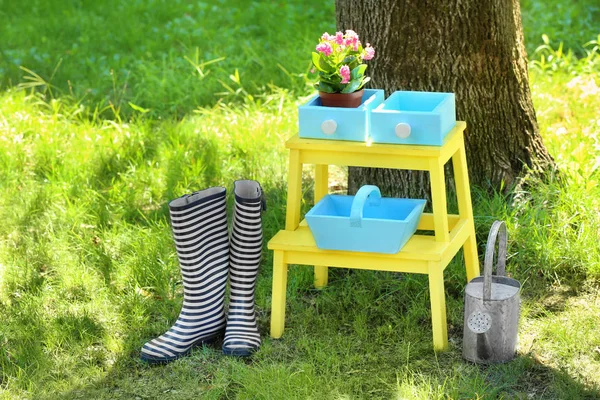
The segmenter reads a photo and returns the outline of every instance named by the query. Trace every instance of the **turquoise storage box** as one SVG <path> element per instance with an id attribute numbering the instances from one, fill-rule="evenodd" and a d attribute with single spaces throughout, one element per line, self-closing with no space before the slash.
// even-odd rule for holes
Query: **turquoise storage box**
<path id="1" fill-rule="evenodd" d="M 371 112 L 371 138 L 374 143 L 407 144 L 441 146 L 447 134 L 453 129 L 456 124 L 455 97 L 452 93 L 407 91 L 396 91 L 375 109 Z"/>
<path id="2" fill-rule="evenodd" d="M 312 208 L 305 216 L 309 227 L 314 237 L 317 247 L 321 249 L 370 252 L 397 254 L 415 232 L 424 208 L 426 201 L 418 199 L 381 198 L 380 190 L 375 186 L 367 185 L 360 188 L 355 196 L 333 195 L 327 195 Z"/>
<path id="3" fill-rule="evenodd" d="M 354 141 L 366 141 L 369 131 L 371 110 L 381 104 L 384 98 L 384 91 L 379 89 L 365 89 L 364 92 L 361 105 L 357 108 L 350 108 L 330 107 L 322 106 L 319 96 L 317 95 L 310 99 L 305 105 L 299 106 L 299 137 L 307 138 Z"/>

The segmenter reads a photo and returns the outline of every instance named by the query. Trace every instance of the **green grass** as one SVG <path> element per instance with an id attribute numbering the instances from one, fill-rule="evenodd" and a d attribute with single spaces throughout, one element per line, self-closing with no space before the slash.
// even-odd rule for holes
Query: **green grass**
<path id="1" fill-rule="evenodd" d="M 583 45 L 589 41 L 595 39 L 600 23 L 600 3 L 594 0 L 586 0 L 568 1 L 562 0 L 547 2 L 536 0 L 521 0 L 522 21 L 524 29 L 525 43 L 529 54 L 533 54 L 534 50 L 541 44 L 542 36 L 547 35 L 556 47 L 563 41 L 566 48 L 570 49 L 579 55 L 584 55 Z"/>
<path id="2" fill-rule="evenodd" d="M 197 2 L 163 0 L 145 1 L 129 1 L 109 0 L 96 3 L 58 0 L 30 0 L 25 8 L 20 1 L 2 0 L 0 4 L 0 35 L 3 39 L 0 48 L 0 87 L 20 83 L 31 74 L 18 68 L 23 65 L 51 85 L 55 94 L 71 95 L 90 108 L 88 114 L 99 108 L 106 117 L 115 118 L 117 114 L 133 112 L 128 103 L 150 110 L 153 115 L 181 116 L 201 105 L 211 105 L 220 98 L 228 99 L 242 97 L 244 93 L 235 93 L 239 88 L 252 95 L 273 91 L 274 86 L 306 91 L 305 82 L 298 74 L 307 72 L 310 67 L 309 50 L 322 30 L 334 30 L 334 2 L 306 2 L 297 0 L 282 2 L 261 1 L 249 3 L 232 0 Z M 228 78 L 239 70 L 239 83 Z"/>
<path id="3" fill-rule="evenodd" d="M 505 219 L 509 229 L 509 272 L 524 284 L 519 357 L 510 364 L 479 368 L 461 359 L 463 267 L 460 255 L 445 273 L 451 351 L 436 355 L 432 352 L 428 286 L 424 277 L 378 272 L 333 270 L 328 288 L 315 292 L 309 267 L 290 268 L 286 331 L 281 341 L 268 338 L 272 254 L 265 250 L 257 291 L 259 325 L 264 341 L 261 349 L 249 362 L 222 356 L 218 347 L 205 347 L 168 366 L 148 367 L 137 360 L 141 344 L 166 330 L 177 316 L 181 302 L 181 282 L 169 227 L 167 200 L 210 185 L 230 185 L 239 177 L 258 179 L 267 192 L 268 210 L 264 216 L 265 237 L 272 237 L 285 223 L 287 156 L 283 143 L 298 124 L 296 107 L 308 91 L 305 78 L 308 49 L 323 30 L 333 31 L 333 2 L 255 3 L 247 13 L 237 1 L 218 1 L 202 3 L 130 1 L 99 4 L 55 1 L 20 3 L 0 0 L 2 91 L 0 97 L 0 390 L 1 398 L 167 398 L 343 398 L 600 398 L 600 340 L 597 333 L 600 314 L 600 141 L 600 58 L 594 44 L 582 45 L 596 38 L 593 4 L 561 1 L 556 10 L 590 9 L 579 24 L 570 25 L 535 1 L 523 2 L 525 30 L 532 50 L 544 44 L 538 34 L 569 39 L 572 54 L 552 42 L 531 56 L 531 87 L 544 140 L 561 170 L 560 178 L 543 183 L 529 177 L 521 188 L 508 196 L 473 187 L 480 255 L 492 220 Z M 311 206 L 311 172 L 306 170 L 305 211 Z M 197 63 L 227 57 L 201 69 L 204 79 L 185 56 Z"/>

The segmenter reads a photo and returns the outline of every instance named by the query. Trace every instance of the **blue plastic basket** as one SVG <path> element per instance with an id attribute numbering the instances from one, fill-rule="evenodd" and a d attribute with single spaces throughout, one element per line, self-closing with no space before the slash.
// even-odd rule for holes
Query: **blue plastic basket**
<path id="1" fill-rule="evenodd" d="M 441 146 L 446 136 L 456 124 L 455 97 L 454 93 L 406 91 L 396 91 L 381 104 L 371 112 L 370 136 L 374 143 L 429 145 Z"/>
<path id="2" fill-rule="evenodd" d="M 314 237 L 318 248 L 322 249 L 384 253 L 391 254 L 397 254 L 415 232 L 424 208 L 426 200 L 416 199 L 381 198 L 380 190 L 375 186 L 367 185 L 360 188 L 355 196 L 333 195 L 327 195 L 312 208 L 306 215 L 308 225 Z"/>
<path id="3" fill-rule="evenodd" d="M 317 94 L 305 104 L 298 107 L 299 115 L 299 137 L 306 138 L 353 141 L 366 141 L 368 137 L 371 111 L 383 102 L 384 95 L 384 91 L 380 89 L 365 89 L 360 107 L 354 108 L 350 108 L 330 107 L 322 106 L 320 98 Z"/>

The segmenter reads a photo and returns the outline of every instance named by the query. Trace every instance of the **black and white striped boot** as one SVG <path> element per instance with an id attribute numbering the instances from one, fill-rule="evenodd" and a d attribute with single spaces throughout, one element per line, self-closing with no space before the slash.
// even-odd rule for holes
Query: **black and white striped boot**
<path id="1" fill-rule="evenodd" d="M 141 360 L 153 363 L 162 363 L 174 360 L 188 353 L 193 346 L 210 342 L 222 336 L 226 323 L 224 312 L 224 303 L 229 261 L 229 243 L 226 208 L 226 189 L 222 187 L 214 187 L 177 198 L 169 203 L 170 214 L 173 234 L 183 279 L 184 295 L 183 304 L 179 317 L 173 326 L 163 335 L 144 344 L 141 351 Z"/>
<path id="2" fill-rule="evenodd" d="M 239 180 L 234 183 L 235 205 L 230 240 L 230 270 L 229 274 L 230 290 L 230 299 L 226 332 L 223 344 L 223 354 L 243 357 L 251 355 L 260 345 L 260 335 L 258 329 L 255 312 L 255 292 L 256 280 L 261 259 L 262 245 L 263 241 L 261 215 L 264 205 L 262 189 L 258 182 L 250 180 Z"/>

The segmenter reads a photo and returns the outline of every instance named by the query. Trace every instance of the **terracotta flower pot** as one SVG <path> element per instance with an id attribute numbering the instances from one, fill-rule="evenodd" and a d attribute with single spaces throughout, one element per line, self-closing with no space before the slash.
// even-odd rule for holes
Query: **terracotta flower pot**
<path id="1" fill-rule="evenodd" d="M 328 93 L 319 91 L 319 95 L 323 106 L 331 107 L 354 108 L 359 107 L 362 102 L 363 92 L 364 94 L 364 89 L 351 93 Z"/>

